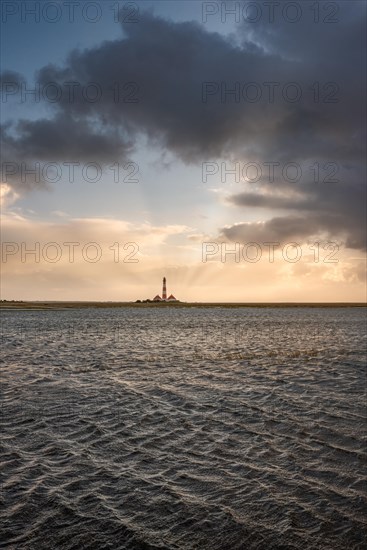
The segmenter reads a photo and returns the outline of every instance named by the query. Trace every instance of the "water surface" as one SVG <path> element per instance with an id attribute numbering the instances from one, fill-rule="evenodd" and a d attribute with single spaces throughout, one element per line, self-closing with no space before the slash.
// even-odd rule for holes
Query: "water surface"
<path id="1" fill-rule="evenodd" d="M 211 309 L 98 309 L 59 311 L 2 311 L 2 469 L 3 531 L 1 547 L 20 549 L 108 549 L 147 549 L 151 548 L 220 550 L 251 549 L 362 549 L 366 544 L 366 310 L 362 308 L 218 309 Z"/>

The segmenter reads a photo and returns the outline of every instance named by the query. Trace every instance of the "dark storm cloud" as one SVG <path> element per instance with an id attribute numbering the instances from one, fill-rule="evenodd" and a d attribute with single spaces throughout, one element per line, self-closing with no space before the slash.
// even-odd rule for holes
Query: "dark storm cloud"
<path id="1" fill-rule="evenodd" d="M 348 248 L 366 250 L 365 235 L 364 230 L 352 219 L 345 218 L 344 214 L 332 213 L 317 213 L 306 216 L 298 216 L 292 215 L 275 217 L 270 220 L 260 223 L 239 223 L 229 227 L 225 227 L 221 230 L 220 238 L 233 242 L 245 243 L 254 242 L 259 244 L 266 243 L 278 243 L 281 245 L 292 242 L 299 244 L 307 242 L 311 240 L 316 241 L 324 238 L 330 242 L 342 243 Z"/>
<path id="2" fill-rule="evenodd" d="M 280 17 L 272 25 L 263 17 L 257 26 L 244 21 L 238 34 L 244 42 L 253 40 L 271 54 L 278 54 L 284 58 L 294 60 L 295 77 L 310 82 L 333 82 L 338 88 L 338 104 L 295 104 L 262 139 L 261 159 L 299 162 L 304 166 L 306 161 L 337 162 L 339 166 L 338 182 L 327 185 L 311 183 L 311 176 L 296 185 L 282 181 L 262 182 L 261 192 L 245 191 L 228 197 L 228 202 L 244 209 L 245 214 L 254 208 L 278 212 L 273 218 L 262 223 L 240 223 L 221 229 L 221 237 L 231 241 L 246 242 L 252 241 L 261 242 L 271 241 L 283 243 L 291 241 L 303 242 L 312 237 L 323 236 L 331 240 L 341 240 L 349 248 L 366 250 L 366 226 L 365 117 L 365 48 L 364 44 L 366 15 L 365 5 L 360 2 L 338 2 L 338 24 L 312 24 L 312 13 L 308 10 L 309 19 L 305 18 L 296 24 L 290 24 Z M 324 17 L 326 3 L 320 3 L 320 20 Z M 279 11 L 286 2 L 279 3 Z"/>
<path id="3" fill-rule="evenodd" d="M 347 143 L 350 150 L 345 152 L 349 156 L 354 156 L 361 150 L 360 133 L 356 127 L 356 118 L 361 115 L 360 87 L 355 85 L 360 77 L 357 58 L 348 56 L 344 51 L 339 55 L 340 39 L 335 40 L 336 54 L 341 61 L 335 62 L 335 53 L 330 46 L 326 50 L 325 57 L 308 55 L 309 43 L 305 43 L 304 36 L 307 30 L 308 42 L 318 42 L 314 38 L 310 41 L 309 30 L 297 25 L 297 36 L 287 42 L 288 52 L 301 51 L 303 59 L 287 60 L 281 56 L 286 44 L 267 53 L 247 40 L 241 48 L 223 36 L 209 32 L 194 22 L 174 23 L 146 14 L 141 16 L 139 23 L 123 25 L 123 39 L 105 42 L 93 49 L 72 51 L 64 67 L 49 65 L 39 71 L 37 80 L 44 91 L 50 83 L 57 83 L 62 90 L 60 100 L 49 104 L 55 111 L 78 122 L 82 119 L 97 121 L 108 133 L 117 127 L 121 135 L 132 137 L 142 132 L 154 142 L 172 151 L 186 161 L 194 161 L 232 154 L 256 153 L 263 155 L 301 157 L 324 154 L 332 159 L 340 154 Z M 257 82 L 262 98 L 255 102 L 248 101 L 241 96 L 237 104 L 229 94 L 221 101 L 221 86 L 230 90 L 238 83 L 242 86 L 250 82 Z M 315 82 L 320 82 L 320 86 L 331 80 L 336 82 L 338 104 L 315 103 L 311 86 Z M 361 24 L 359 19 L 350 17 L 336 26 L 341 36 L 358 34 Z M 284 84 L 295 81 L 303 94 L 297 103 L 286 102 L 282 95 Z M 219 86 L 216 93 L 208 96 L 206 103 L 201 100 L 203 83 L 214 83 Z M 83 90 L 92 83 L 99 87 L 100 95 L 95 101 L 86 99 Z M 272 38 L 292 32 L 295 25 L 288 24 L 287 30 L 272 24 Z M 263 82 L 277 82 L 273 104 L 268 101 L 269 89 Z M 330 38 L 327 26 L 322 26 L 323 44 Z M 354 39 L 350 52 L 353 56 L 358 49 Z M 33 139 L 32 131 L 27 131 L 28 141 Z M 357 66 L 351 71 L 351 62 L 357 60 Z M 258 30 L 260 40 L 264 32 L 260 26 Z M 120 84 L 120 93 L 116 98 L 116 86 Z M 70 98 L 71 82 L 76 84 Z M 59 120 L 56 115 L 54 121 L 56 127 Z M 44 148 L 45 157 L 48 151 L 47 144 Z M 121 146 L 125 143 L 120 135 Z M 354 101 L 349 100 L 352 93 Z"/>
<path id="4" fill-rule="evenodd" d="M 97 159 L 108 162 L 112 158 L 120 158 L 128 144 L 123 141 L 116 128 L 101 128 L 86 119 L 79 119 L 60 113 L 51 119 L 21 120 L 16 126 L 16 137 L 12 136 L 6 127 L 2 129 L 4 144 L 21 158 L 29 159 L 61 161 L 65 159 L 72 161 L 91 161 Z"/>
<path id="5" fill-rule="evenodd" d="M 50 175 L 47 168 L 47 163 L 56 164 L 62 166 L 62 163 L 96 163 L 107 164 L 112 160 L 124 158 L 130 149 L 129 143 L 121 137 L 117 128 L 98 128 L 98 124 L 93 124 L 86 119 L 79 119 L 60 113 L 51 119 L 22 120 L 16 123 L 15 133 L 8 122 L 0 127 L 1 143 L 1 176 L 3 182 L 13 186 L 19 191 L 46 186 Z"/>
<path id="6" fill-rule="evenodd" d="M 273 210 L 283 210 L 283 214 L 261 226 L 261 231 L 287 237 L 306 236 L 318 230 L 343 235 L 350 246 L 361 247 L 364 214 L 361 208 L 361 180 L 356 180 L 356 174 L 361 174 L 365 138 L 363 86 L 365 10 L 359 2 L 340 3 L 337 23 L 315 25 L 306 18 L 292 24 L 277 17 L 274 23 L 242 24 L 238 30 L 239 43 L 216 33 L 210 33 L 194 22 L 176 23 L 142 13 L 137 24 L 123 24 L 122 39 L 105 42 L 92 49 L 72 51 L 63 68 L 51 64 L 38 71 L 37 80 L 44 91 L 50 83 L 56 83 L 62 92 L 59 100 L 49 103 L 51 118 L 38 120 L 23 120 L 3 131 L 3 142 L 8 151 L 29 160 L 93 160 L 103 162 L 115 161 L 127 154 L 139 135 L 147 136 L 151 143 L 171 151 L 186 162 L 199 162 L 222 157 L 241 158 L 254 161 L 332 161 L 351 166 L 350 176 L 330 191 L 332 199 L 326 200 L 324 189 L 305 185 L 299 189 L 299 196 L 279 198 L 276 194 L 271 198 L 242 194 L 229 199 L 234 203 L 247 208 L 260 206 Z M 261 90 L 261 99 L 252 103 L 241 96 L 238 103 L 229 95 L 221 99 L 221 86 L 231 91 L 238 82 L 241 87 L 248 82 L 257 83 Z M 301 91 L 301 98 L 293 103 L 283 98 L 284 85 L 294 81 Z M 248 225 L 236 225 L 222 231 L 229 239 L 240 233 L 247 239 Z M 214 83 L 215 93 L 202 100 L 203 83 Z M 268 82 L 277 83 L 274 102 L 269 100 Z M 83 94 L 88 87 L 93 96 L 93 84 L 99 95 L 94 101 Z M 315 99 L 315 82 L 320 95 Z M 324 103 L 329 96 L 334 101 Z"/>
<path id="7" fill-rule="evenodd" d="M 250 193 L 241 193 L 230 196 L 228 200 L 234 205 L 249 208 L 259 208 L 283 211 L 283 215 L 275 217 L 263 223 L 242 223 L 221 229 L 221 235 L 231 241 L 244 243 L 253 241 L 258 242 L 273 241 L 283 243 L 291 241 L 303 242 L 312 237 L 325 237 L 332 241 L 342 240 L 348 248 L 366 250 L 366 223 L 365 218 L 366 188 L 364 183 L 346 185 L 342 182 L 331 186 L 323 184 L 315 189 L 315 184 L 310 184 L 302 186 L 295 195 L 284 195 Z"/>
<path id="8" fill-rule="evenodd" d="M 356 163 L 334 164 L 339 168 L 327 184 L 327 176 L 322 175 L 316 184 L 313 180 L 313 165 L 301 164 L 302 179 L 294 184 L 279 177 L 272 183 L 263 178 L 259 185 L 247 184 L 244 191 L 227 196 L 227 203 L 242 209 L 247 216 L 249 209 L 261 209 L 263 216 L 266 211 L 276 213 L 275 218 L 259 225 L 255 223 L 236 224 L 231 228 L 223 228 L 221 234 L 230 240 L 234 237 L 239 238 L 241 242 L 246 242 L 250 239 L 259 237 L 268 240 L 283 241 L 284 238 L 293 240 L 302 239 L 312 236 L 325 236 L 331 240 L 342 240 L 346 247 L 366 250 L 366 193 L 365 168 L 362 162 Z"/>
<path id="9" fill-rule="evenodd" d="M 298 209 L 303 207 L 307 207 L 311 201 L 307 198 L 289 197 L 282 195 L 253 193 L 247 192 L 232 195 L 228 198 L 228 202 L 237 206 L 253 207 L 257 208 L 286 209 Z"/>
<path id="10" fill-rule="evenodd" d="M 106 42 L 97 48 L 82 52 L 75 51 L 70 55 L 67 67 L 62 69 L 52 66 L 44 67 L 39 74 L 39 81 L 44 87 L 49 82 L 77 82 L 84 86 L 91 82 L 97 83 L 101 88 L 101 100 L 94 103 L 85 101 L 80 89 L 76 90 L 75 101 L 69 102 L 66 92 L 58 106 L 62 111 L 70 113 L 74 116 L 96 116 L 105 123 L 121 126 L 131 134 L 143 132 L 154 142 L 160 143 L 186 161 L 192 161 L 219 156 L 238 147 L 242 142 L 246 133 L 250 135 L 253 127 L 263 119 L 267 125 L 261 104 L 239 105 L 235 103 L 221 103 L 219 93 L 205 104 L 202 100 L 202 87 L 205 82 L 225 82 L 230 89 L 233 81 L 248 79 L 260 81 L 266 78 L 274 79 L 282 73 L 284 79 L 288 63 L 284 62 L 280 68 L 276 68 L 277 57 L 265 56 L 259 51 L 240 50 L 218 34 L 208 33 L 196 23 L 172 23 L 146 14 L 137 25 L 124 25 L 125 39 L 112 42 Z M 121 85 L 118 99 L 115 94 L 117 82 Z M 123 86 L 131 89 L 127 93 Z"/>
<path id="11" fill-rule="evenodd" d="M 243 192 L 231 195 L 227 198 L 228 202 L 237 206 L 244 206 L 273 209 L 282 209 L 303 212 L 314 212 L 317 210 L 321 212 L 327 212 L 334 209 L 337 204 L 344 203 L 344 211 L 348 211 L 348 214 L 356 213 L 363 214 L 365 204 L 366 186 L 362 183 L 356 183 L 351 180 L 347 186 L 342 180 L 338 182 L 330 184 L 321 183 L 317 185 L 313 183 L 308 183 L 297 186 L 288 183 L 281 188 L 282 193 L 270 192 L 271 185 L 264 186 L 267 191 L 266 193 Z"/>
<path id="12" fill-rule="evenodd" d="M 13 71 L 9 70 L 5 70 L 0 73 L 0 85 L 3 92 L 3 86 L 8 84 L 12 84 L 15 86 L 19 86 L 23 79 L 22 75 L 20 73 Z"/>

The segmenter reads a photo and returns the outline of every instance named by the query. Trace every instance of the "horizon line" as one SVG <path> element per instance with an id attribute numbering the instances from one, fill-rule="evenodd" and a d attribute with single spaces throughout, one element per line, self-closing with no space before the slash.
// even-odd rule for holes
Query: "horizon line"
<path id="1" fill-rule="evenodd" d="M 315 306 L 313 307 L 322 306 L 326 307 L 331 306 L 346 306 L 367 307 L 367 301 L 363 302 L 353 302 L 343 301 L 337 302 L 333 301 L 327 302 L 318 302 L 282 301 L 272 302 L 268 301 L 258 302 L 260 301 L 252 302 L 247 301 L 243 302 L 222 301 L 202 302 L 181 301 L 173 302 L 156 302 L 152 301 L 148 302 L 105 300 L 54 300 L 42 299 L 36 300 L 10 299 L 0 299 L 0 307 L 7 305 L 12 305 L 14 306 L 23 304 L 26 305 L 39 304 L 50 305 L 52 304 L 69 305 L 70 308 L 73 304 L 83 306 L 104 305 L 108 304 L 117 306 L 150 307 L 173 307 L 196 306 L 232 306 L 236 307 L 267 306 L 301 306 L 306 307 Z"/>

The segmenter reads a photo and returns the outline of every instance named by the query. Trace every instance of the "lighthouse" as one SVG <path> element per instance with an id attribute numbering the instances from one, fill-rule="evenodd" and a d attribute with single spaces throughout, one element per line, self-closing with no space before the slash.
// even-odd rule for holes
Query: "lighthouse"
<path id="1" fill-rule="evenodd" d="M 161 297 L 158 295 L 153 298 L 153 302 L 178 302 L 180 301 L 176 299 L 172 293 L 167 299 L 166 277 L 163 277 L 162 297 Z"/>

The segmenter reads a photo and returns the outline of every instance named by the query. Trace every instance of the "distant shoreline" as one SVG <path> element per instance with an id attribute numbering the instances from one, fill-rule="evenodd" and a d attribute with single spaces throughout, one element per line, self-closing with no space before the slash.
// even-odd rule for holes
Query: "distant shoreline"
<path id="1" fill-rule="evenodd" d="M 161 302 L 140 303 L 132 302 L 111 302 L 73 301 L 0 301 L 0 309 L 7 310 L 63 310 L 68 309 L 105 308 L 110 309 L 131 307 L 136 308 L 225 308 L 229 309 L 248 308 L 335 308 L 358 307 L 367 307 L 367 303 L 357 302 L 348 303 L 344 302 L 336 303 L 305 303 L 289 302 L 279 303 L 275 302 L 253 303 L 248 302 L 244 303 L 196 302 L 171 302 L 173 303 Z"/>

